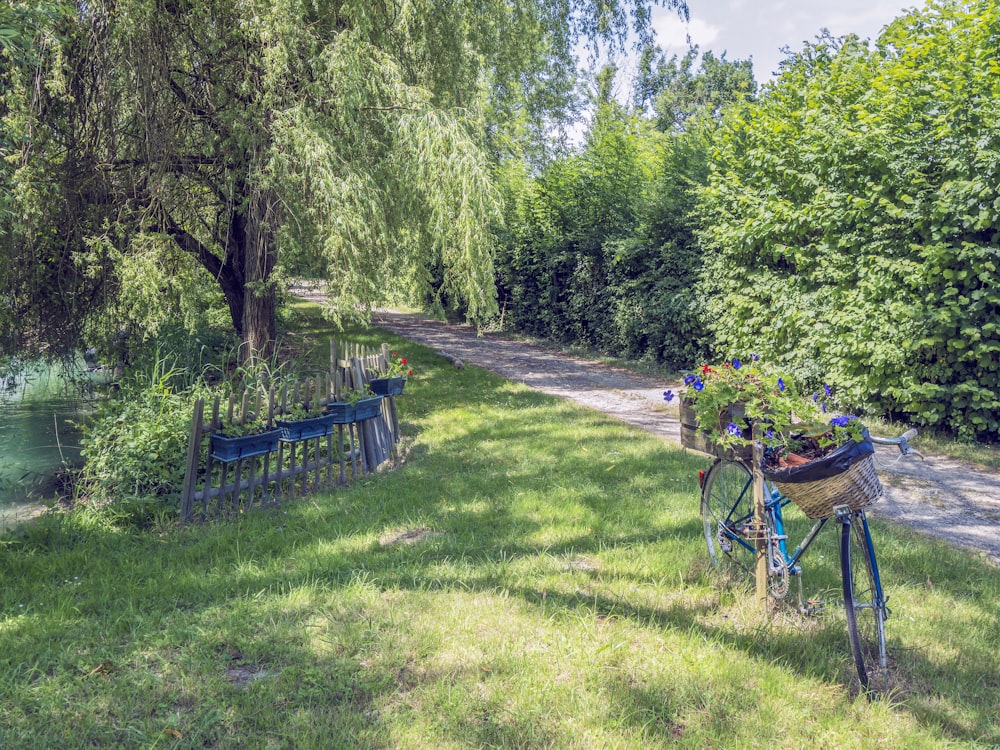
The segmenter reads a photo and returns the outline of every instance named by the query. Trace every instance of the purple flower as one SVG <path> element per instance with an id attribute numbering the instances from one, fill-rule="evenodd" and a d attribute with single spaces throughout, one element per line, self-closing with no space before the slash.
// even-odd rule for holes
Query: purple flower
<path id="1" fill-rule="evenodd" d="M 702 391 L 704 388 L 704 383 L 700 379 L 696 378 L 692 386 L 695 391 Z"/>
<path id="2" fill-rule="evenodd" d="M 734 423 L 730 422 L 727 427 L 726 432 L 730 435 L 736 437 L 741 437 L 741 431 L 739 427 Z"/>
<path id="3" fill-rule="evenodd" d="M 832 393 L 830 386 L 826 384 L 825 383 L 823 387 L 827 397 L 830 397 Z"/>
<path id="4" fill-rule="evenodd" d="M 751 356 L 751 360 L 755 362 L 759 361 L 759 357 L 757 354 L 753 354 L 753 353 L 749 356 Z"/>
<path id="5" fill-rule="evenodd" d="M 812 397 L 812 400 L 815 402 L 819 401 L 818 400 L 818 393 L 814 393 Z"/>
<path id="6" fill-rule="evenodd" d="M 774 430 L 772 429 L 768 429 L 765 434 L 768 439 L 773 439 L 775 436 Z"/>
<path id="7" fill-rule="evenodd" d="M 821 408 L 823 413 L 827 413 L 827 406 L 825 402 L 821 404 Z"/>
<path id="8" fill-rule="evenodd" d="M 830 421 L 831 426 L 838 427 L 847 427 L 850 422 L 858 418 L 854 415 L 845 415 L 841 416 L 832 417 Z"/>
<path id="9" fill-rule="evenodd" d="M 663 396 L 665 401 L 669 402 L 673 400 L 675 394 L 670 390 L 668 390 L 664 392 Z"/>
<path id="10" fill-rule="evenodd" d="M 733 359 L 732 364 L 734 369 L 740 369 L 742 365 L 739 359 Z"/>
<path id="11" fill-rule="evenodd" d="M 783 378 L 779 378 L 777 384 L 778 384 L 778 388 L 780 392 L 784 392 L 786 390 L 786 386 L 784 381 Z"/>

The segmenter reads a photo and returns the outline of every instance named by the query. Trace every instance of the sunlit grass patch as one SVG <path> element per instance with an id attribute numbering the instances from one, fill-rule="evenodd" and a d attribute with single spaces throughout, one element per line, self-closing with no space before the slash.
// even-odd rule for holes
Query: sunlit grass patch
<path id="1" fill-rule="evenodd" d="M 423 347 L 406 345 L 419 373 L 398 403 L 409 450 L 401 467 L 340 488 L 220 522 L 141 533 L 114 528 L 91 514 L 45 520 L 0 548 L 0 745 L 15 747 L 440 747 L 603 748 L 796 746 L 837 747 L 988 747 L 998 743 L 998 573 L 981 560 L 877 519 L 872 525 L 893 613 L 887 625 L 894 677 L 889 693 L 869 700 L 855 692 L 842 610 L 835 533 L 821 539 L 805 559 L 804 593 L 828 600 L 824 616 L 804 619 L 792 604 L 761 613 L 752 590 L 709 566 L 698 507 L 697 473 L 707 462 L 614 421 L 470 368 L 458 370 Z M 788 512 L 795 534 L 808 522 Z"/>

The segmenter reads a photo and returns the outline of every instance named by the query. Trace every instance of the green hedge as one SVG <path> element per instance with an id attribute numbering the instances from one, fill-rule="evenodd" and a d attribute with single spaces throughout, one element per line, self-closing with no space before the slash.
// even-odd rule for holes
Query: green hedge
<path id="1" fill-rule="evenodd" d="M 523 171 L 511 170 L 505 177 L 508 210 L 497 262 L 500 297 L 507 327 L 559 342 L 586 346 L 616 357 L 640 359 L 681 367 L 704 355 L 707 335 L 702 325 L 699 299 L 693 289 L 701 262 L 689 213 L 696 195 L 684 165 L 696 153 L 703 160 L 705 155 L 685 137 L 666 138 L 638 119 L 608 105 L 598 116 L 583 153 L 551 162 L 539 175 L 530 178 Z"/>
<path id="2" fill-rule="evenodd" d="M 886 29 L 874 50 L 856 39 L 819 41 L 788 62 L 779 81 L 754 104 L 730 112 L 717 140 L 712 177 L 703 195 L 702 218 L 707 262 L 703 290 L 721 353 L 756 352 L 791 366 L 802 375 L 835 384 L 845 407 L 902 415 L 915 422 L 942 426 L 968 438 L 995 439 L 1000 433 L 1000 282 L 1000 108 L 1000 74 L 994 41 L 1000 33 L 998 7 L 989 3 L 931 2 L 925 11 L 900 18 Z"/>

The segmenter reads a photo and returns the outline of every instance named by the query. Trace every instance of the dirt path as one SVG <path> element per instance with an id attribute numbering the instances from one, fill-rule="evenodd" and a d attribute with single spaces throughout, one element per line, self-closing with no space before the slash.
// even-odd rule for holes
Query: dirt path
<path id="1" fill-rule="evenodd" d="M 680 443 L 677 409 L 663 402 L 663 391 L 679 384 L 652 379 L 586 359 L 573 357 L 493 334 L 480 335 L 470 326 L 446 324 L 416 315 L 387 310 L 377 311 L 374 322 L 394 333 L 533 388 L 591 407 L 673 442 Z M 930 456 L 924 461 L 913 459 L 896 460 L 899 451 L 892 447 L 878 447 L 876 455 L 886 495 L 872 510 L 872 516 L 891 519 L 963 547 L 979 551 L 996 565 L 1000 565 L 1000 477 L 944 457 Z"/>

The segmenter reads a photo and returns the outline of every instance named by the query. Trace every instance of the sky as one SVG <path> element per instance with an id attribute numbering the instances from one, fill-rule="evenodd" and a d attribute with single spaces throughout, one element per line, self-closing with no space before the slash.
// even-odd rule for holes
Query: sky
<path id="1" fill-rule="evenodd" d="M 691 18 L 689 23 L 682 22 L 673 11 L 655 7 L 653 17 L 658 43 L 669 54 L 683 55 L 687 49 L 686 37 L 703 52 L 710 49 L 717 57 L 725 50 L 728 60 L 753 59 L 755 78 L 760 85 L 771 80 L 784 56 L 779 50 L 786 46 L 795 51 L 801 50 L 806 42 L 813 42 L 824 26 L 835 36 L 853 33 L 864 39 L 875 40 L 885 25 L 912 9 L 925 6 L 923 0 L 777 0 L 687 0 Z"/>

